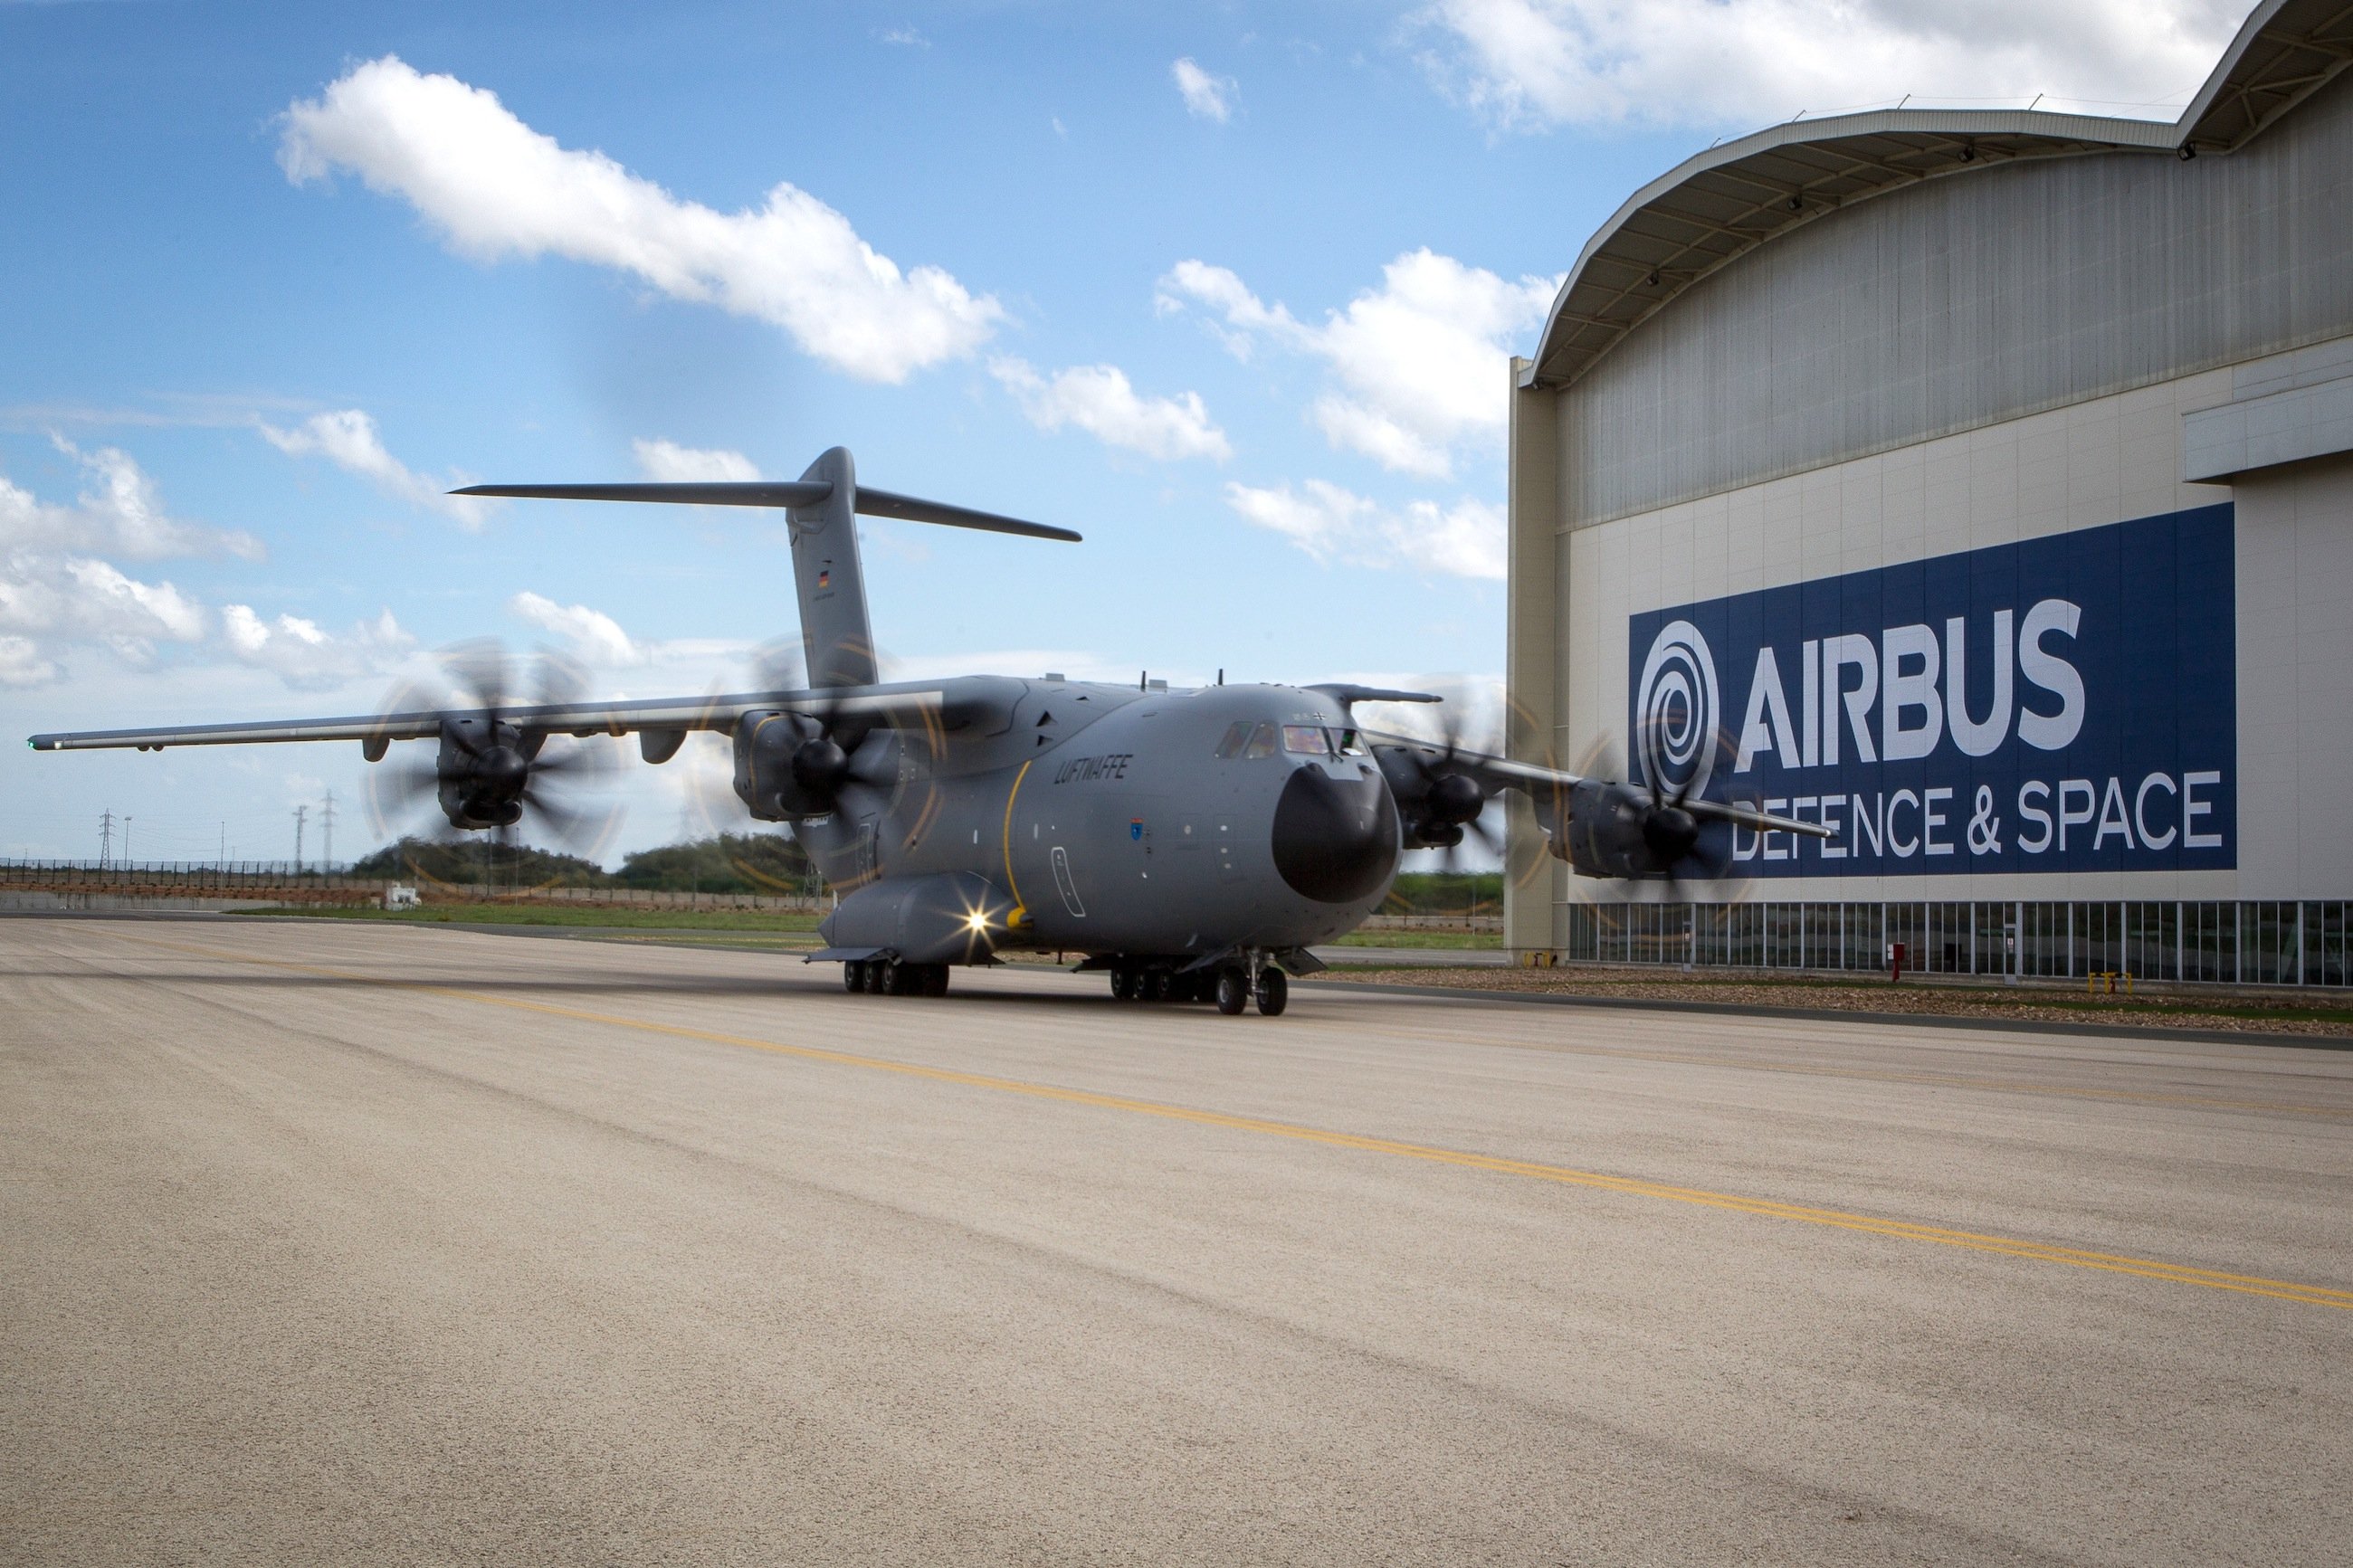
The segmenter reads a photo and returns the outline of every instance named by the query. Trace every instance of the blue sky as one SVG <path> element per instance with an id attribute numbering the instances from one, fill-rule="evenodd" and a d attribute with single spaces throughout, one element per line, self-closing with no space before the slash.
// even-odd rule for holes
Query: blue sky
<path id="1" fill-rule="evenodd" d="M 241 7 L 131 3 L 0 5 L 0 731 L 370 710 L 447 643 L 484 635 L 564 648 L 616 697 L 734 683 L 757 644 L 794 631 L 787 559 L 763 515 L 519 503 L 466 510 L 438 495 L 453 482 L 798 471 L 823 447 L 847 444 L 871 483 L 1082 529 L 1080 547 L 884 524 L 867 533 L 878 637 L 902 674 L 978 668 L 1302 680 L 1361 676 L 1486 683 L 1502 665 L 1502 424 L 1506 357 L 1529 347 L 1558 276 L 1625 195 L 1721 133 L 1911 92 L 2018 102 L 2040 92 L 2169 118 L 2226 41 L 2243 4 L 1926 6 L 1904 0 L 1444 0 L 1439 5 Z M 369 845 L 355 746 L 37 756 L 11 744 L 0 763 L 0 854 L 91 854 L 100 811 L 132 815 L 138 858 L 290 854 L 293 806 L 338 794 L 341 855 Z M 655 771 L 630 762 L 621 849 L 736 823 L 711 747 Z"/>

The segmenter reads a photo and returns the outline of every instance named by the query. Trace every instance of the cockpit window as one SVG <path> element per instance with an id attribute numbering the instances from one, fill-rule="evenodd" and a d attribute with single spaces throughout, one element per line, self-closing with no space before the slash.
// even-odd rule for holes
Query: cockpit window
<path id="1" fill-rule="evenodd" d="M 1323 727 L 1313 725 L 1284 725 L 1282 729 L 1282 745 L 1285 752 L 1314 756 L 1328 756 L 1330 750 L 1329 740 Z"/>
<path id="2" fill-rule="evenodd" d="M 1246 758 L 1254 760 L 1273 756 L 1277 750 L 1277 736 L 1275 727 L 1270 722 L 1263 722 L 1257 725 L 1252 732 L 1245 752 Z"/>
<path id="3" fill-rule="evenodd" d="M 1358 731 L 1352 728 L 1342 728 L 1332 731 L 1334 749 L 1338 754 L 1345 756 L 1361 756 L 1366 754 L 1367 750 Z"/>
<path id="4" fill-rule="evenodd" d="M 1249 721 L 1237 721 L 1229 727 L 1216 749 L 1215 756 L 1219 759 L 1233 759 L 1240 755 L 1250 736 L 1252 726 Z"/>

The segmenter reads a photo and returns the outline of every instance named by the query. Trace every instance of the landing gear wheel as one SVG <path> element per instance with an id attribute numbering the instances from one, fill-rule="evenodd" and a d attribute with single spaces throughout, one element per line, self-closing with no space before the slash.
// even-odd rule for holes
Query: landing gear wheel
<path id="1" fill-rule="evenodd" d="M 1247 973 L 1240 968 L 1229 967 L 1219 970 L 1216 977 L 1214 1000 L 1219 1013 L 1230 1016 L 1241 1015 L 1249 1005 L 1250 986 Z"/>
<path id="2" fill-rule="evenodd" d="M 949 990 L 950 966 L 942 963 L 924 966 L 921 994 L 928 997 L 944 997 Z"/>
<path id="3" fill-rule="evenodd" d="M 843 983 L 845 991 L 853 994 L 862 992 L 865 988 L 865 965 L 864 961 L 846 961 L 843 966 Z"/>
<path id="4" fill-rule="evenodd" d="M 1156 969 L 1141 976 L 1140 992 L 1144 999 L 1153 1002 L 1165 1002 L 1170 999 L 1172 977 L 1168 971 Z"/>
<path id="5" fill-rule="evenodd" d="M 1113 967 L 1111 973 L 1111 990 L 1115 1000 L 1127 1001 L 1137 1000 L 1139 976 L 1136 971 L 1124 965 Z"/>
<path id="6" fill-rule="evenodd" d="M 884 994 L 889 990 L 890 966 L 886 961 L 871 959 L 863 962 L 862 965 L 865 992 L 869 994 Z"/>
<path id="7" fill-rule="evenodd" d="M 1287 1005 L 1287 978 L 1282 971 L 1271 965 L 1261 968 L 1256 985 L 1256 1003 L 1261 1016 L 1271 1016 L 1282 1015 Z"/>

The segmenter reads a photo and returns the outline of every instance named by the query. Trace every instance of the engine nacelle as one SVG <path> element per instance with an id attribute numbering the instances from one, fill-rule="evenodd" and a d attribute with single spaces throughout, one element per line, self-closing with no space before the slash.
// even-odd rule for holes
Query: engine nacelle
<path id="1" fill-rule="evenodd" d="M 1571 786 L 1567 794 L 1567 824 L 1546 823 L 1550 852 L 1568 861 L 1577 874 L 1595 878 L 1649 879 L 1668 877 L 1677 862 L 1691 855 L 1697 843 L 1699 828 L 1692 815 L 1676 805 L 1657 803 L 1648 790 L 1634 785 L 1586 779 Z"/>
<path id="2" fill-rule="evenodd" d="M 545 736 L 525 735 L 513 726 L 482 717 L 460 716 L 442 720 L 437 765 L 438 806 L 452 826 L 463 831 L 511 826 L 521 819 L 531 765 Z"/>
<path id="3" fill-rule="evenodd" d="M 1375 748 L 1375 757 L 1389 786 L 1398 814 L 1404 849 L 1451 847 L 1463 842 L 1465 826 L 1477 818 L 1485 806 L 1487 795 L 1477 781 L 1466 773 L 1427 763 L 1402 746 L 1386 745 Z"/>
<path id="4" fill-rule="evenodd" d="M 781 710 L 750 711 L 738 720 L 733 731 L 733 790 L 754 817 L 769 821 L 793 821 L 828 815 L 834 807 L 831 790 L 813 789 L 796 773 L 795 762 L 804 747 L 823 739 L 817 724 L 807 717 Z"/>

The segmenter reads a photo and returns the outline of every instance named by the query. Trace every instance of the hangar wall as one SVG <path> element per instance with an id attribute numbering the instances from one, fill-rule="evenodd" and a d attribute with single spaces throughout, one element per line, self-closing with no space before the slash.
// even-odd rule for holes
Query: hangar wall
<path id="1" fill-rule="evenodd" d="M 1505 928 L 1511 947 L 1581 958 L 1873 968 L 1894 939 L 1935 968 L 2064 975 L 2113 967 L 2168 978 L 2353 984 L 2353 79 L 2338 78 L 2236 153 L 2197 158 L 2121 151 L 1973 170 L 1862 202 L 1773 239 L 1692 286 L 1565 387 L 1514 385 L 1510 680 L 1521 752 L 1573 767 L 1624 763 L 1646 658 L 1672 626 L 1713 627 L 1725 774 L 1738 757 L 1787 809 L 1839 812 L 1857 858 L 1834 865 L 1750 836 L 1745 907 L 1727 908 L 1731 887 L 1597 882 L 1522 856 Z M 1989 754 L 1958 755 L 1958 730 L 1917 752 L 1809 795 L 1817 732 L 1859 701 L 1849 746 L 1894 732 L 1891 700 L 1927 689 L 1943 720 L 1935 648 L 1898 664 L 1896 634 L 1960 651 L 1935 628 L 1960 622 L 1978 639 L 2080 599 L 2083 617 L 2016 642 L 2019 714 L 2069 710 L 2023 673 L 2038 654 L 2073 658 L 2084 738 L 2043 754 L 2012 731 Z M 1879 697 L 1818 682 L 1817 658 L 1858 640 L 1900 685 Z M 2126 590 L 2105 607 L 2052 582 L 2119 549 Z M 2069 789 L 2075 852 L 2023 858 L 2016 847 L 2046 816 Z M 1769 645 L 1787 672 L 1788 717 L 1755 697 Z M 1936 840 L 1920 818 L 1927 796 L 1943 796 L 1945 859 L 1885 847 Z M 2200 682 L 2216 688 L 2224 739 L 2191 739 Z M 2008 853 L 1975 855 L 1959 840 L 1987 821 Z M 2149 555 L 2185 551 L 2149 598 Z M 1982 674 L 1966 675 L 1964 713 L 1987 698 Z M 1999 815 L 1966 824 L 1973 788 Z M 2137 789 L 2145 845 L 2122 819 Z M 1888 802 L 1907 812 L 1907 840 L 1894 840 Z"/>
<path id="2" fill-rule="evenodd" d="M 1575 527 L 2282 349 L 2353 328 L 2353 79 L 2340 78 L 2242 151 L 2184 162 L 2162 151 L 2027 161 L 1933 179 L 1804 225 L 1694 286 L 1558 395 L 1562 520 Z"/>

